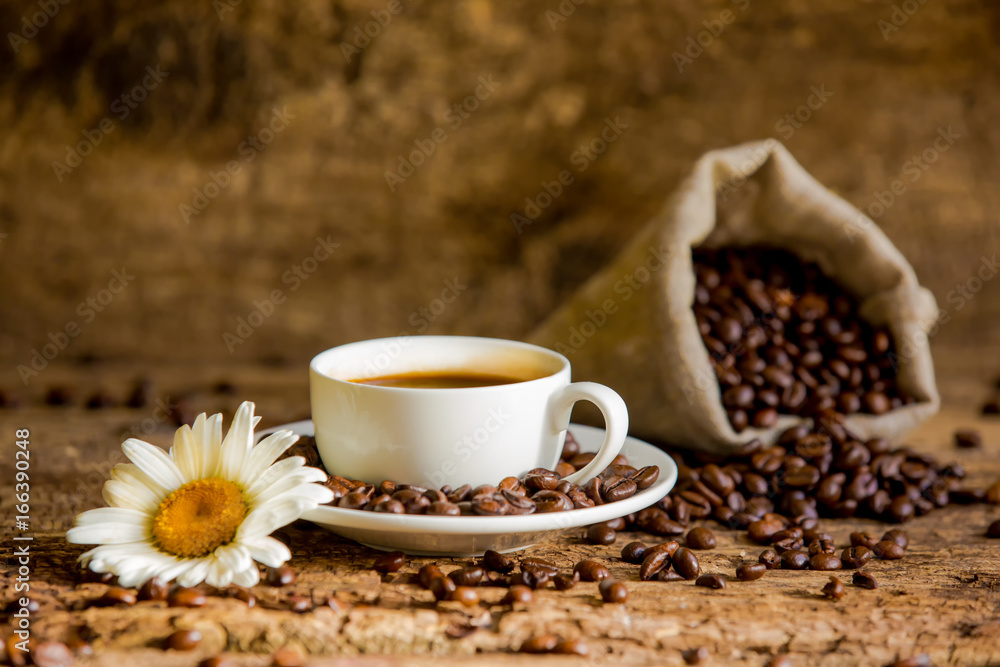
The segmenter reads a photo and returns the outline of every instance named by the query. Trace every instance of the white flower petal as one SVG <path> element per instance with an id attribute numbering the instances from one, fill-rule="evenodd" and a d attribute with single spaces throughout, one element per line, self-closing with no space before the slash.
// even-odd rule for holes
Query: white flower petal
<path id="1" fill-rule="evenodd" d="M 205 558 L 197 559 L 192 562 L 190 568 L 177 576 L 177 583 L 182 586 L 187 587 L 193 587 L 203 582 L 208 573 L 212 560 L 210 556 Z"/>
<path id="2" fill-rule="evenodd" d="M 253 562 L 249 550 L 241 544 L 235 542 L 230 544 L 216 549 L 214 555 L 222 564 L 235 573 L 246 569 L 252 566 Z"/>
<path id="3" fill-rule="evenodd" d="M 255 564 L 243 571 L 234 574 L 233 584 L 247 588 L 253 587 L 259 583 L 259 572 Z"/>
<path id="4" fill-rule="evenodd" d="M 246 517 L 237 531 L 236 540 L 242 542 L 266 535 L 296 520 L 307 510 L 316 506 L 308 502 L 279 496 L 252 510 Z"/>
<path id="5" fill-rule="evenodd" d="M 248 501 L 252 503 L 264 492 L 275 485 L 287 480 L 291 483 L 295 480 L 303 480 L 295 483 L 303 483 L 311 481 L 325 481 L 326 477 L 325 473 L 314 468 L 308 468 L 304 466 L 304 458 L 297 456 L 293 456 L 282 460 L 271 466 L 245 489 L 244 493 Z"/>
<path id="6" fill-rule="evenodd" d="M 329 489 L 318 484 L 304 484 L 296 487 L 292 490 L 284 492 L 280 497 L 297 501 L 305 505 L 303 511 L 304 512 L 314 508 L 318 505 L 327 503 L 333 500 L 333 492 Z"/>
<path id="7" fill-rule="evenodd" d="M 291 552 L 285 544 L 274 538 L 266 536 L 243 543 L 248 550 L 252 558 L 258 562 L 270 567 L 278 567 L 291 558 Z"/>
<path id="8" fill-rule="evenodd" d="M 160 501 L 168 495 L 170 491 L 157 483 L 139 468 L 136 464 L 127 463 L 116 464 L 109 475 L 113 479 L 125 482 L 133 486 L 145 488 L 149 489 Z"/>
<path id="9" fill-rule="evenodd" d="M 116 479 L 109 479 L 104 485 L 102 492 L 102 498 L 112 507 L 131 509 L 151 514 L 157 507 L 161 500 L 149 488 Z"/>
<path id="10" fill-rule="evenodd" d="M 192 429 L 193 439 L 198 443 L 201 459 L 200 467 L 202 471 L 202 477 L 217 477 L 222 438 L 222 428 L 223 418 L 219 412 L 207 418 L 203 412 L 196 419 Z"/>
<path id="11" fill-rule="evenodd" d="M 271 434 L 253 447 L 249 458 L 241 473 L 240 483 L 245 487 L 252 485 L 274 462 L 298 440 L 299 436 L 288 430 L 282 430 Z"/>
<path id="12" fill-rule="evenodd" d="M 197 480 L 204 477 L 202 469 L 201 445 L 195 439 L 190 426 L 184 424 L 176 430 L 173 445 L 168 454 L 174 461 L 186 482 Z M 203 418 L 203 414 L 198 417 Z"/>
<path id="13" fill-rule="evenodd" d="M 253 415 L 254 406 L 252 402 L 246 401 L 239 406 L 229 430 L 222 442 L 219 474 L 225 479 L 236 480 L 241 478 L 240 473 L 252 446 L 254 420 Z"/>
<path id="14" fill-rule="evenodd" d="M 221 588 L 228 586 L 232 581 L 235 573 L 226 567 L 217 559 L 212 559 L 210 567 L 205 580 L 209 585 Z"/>
<path id="15" fill-rule="evenodd" d="M 67 541 L 78 544 L 118 544 L 142 541 L 148 537 L 150 528 L 148 514 L 131 509 L 121 508 L 100 508 L 83 512 L 76 519 L 77 525 L 67 532 Z"/>
<path id="16" fill-rule="evenodd" d="M 170 491 L 175 490 L 185 483 L 184 478 L 174 461 L 162 450 L 150 444 L 130 437 L 122 444 L 122 448 L 128 458 L 162 487 Z"/>
<path id="17" fill-rule="evenodd" d="M 122 559 L 138 555 L 154 553 L 157 551 L 150 540 L 119 544 L 103 545 L 94 548 L 86 552 L 80 556 L 79 561 L 85 564 L 93 560 L 112 563 L 117 562 Z"/>

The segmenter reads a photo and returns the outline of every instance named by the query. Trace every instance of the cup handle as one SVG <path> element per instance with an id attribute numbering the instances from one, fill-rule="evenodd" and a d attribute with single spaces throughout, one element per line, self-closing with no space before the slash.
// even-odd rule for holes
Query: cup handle
<path id="1" fill-rule="evenodd" d="M 572 408 L 578 400 L 586 400 L 597 406 L 603 415 L 605 422 L 605 438 L 599 451 L 593 460 L 582 469 L 564 478 L 574 484 L 582 484 L 606 468 L 620 452 L 628 433 L 628 412 L 624 401 L 615 391 L 606 386 L 591 382 L 576 382 L 568 385 L 553 395 L 550 404 L 552 411 L 552 424 L 556 431 L 567 430 Z"/>

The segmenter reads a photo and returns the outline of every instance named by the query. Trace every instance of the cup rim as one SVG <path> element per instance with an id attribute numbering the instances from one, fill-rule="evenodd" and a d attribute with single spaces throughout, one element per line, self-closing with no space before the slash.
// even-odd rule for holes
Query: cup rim
<path id="1" fill-rule="evenodd" d="M 327 349 L 315 355 L 311 360 L 309 366 L 310 372 L 325 380 L 331 381 L 357 388 L 364 387 L 365 390 L 395 392 L 418 392 L 422 393 L 464 391 L 487 392 L 507 389 L 545 381 L 571 369 L 571 364 L 568 358 L 557 351 L 537 345 L 515 340 L 491 337 L 448 335 L 424 335 L 416 334 L 359 340 Z M 418 387 L 398 387 L 364 384 L 338 378 L 319 368 L 319 364 L 338 353 L 342 353 L 345 348 L 359 347 L 407 339 L 430 342 L 468 342 L 503 345 L 545 355 L 559 362 L 559 368 L 543 376 L 506 384 L 474 387 L 450 387 L 446 388 Z"/>

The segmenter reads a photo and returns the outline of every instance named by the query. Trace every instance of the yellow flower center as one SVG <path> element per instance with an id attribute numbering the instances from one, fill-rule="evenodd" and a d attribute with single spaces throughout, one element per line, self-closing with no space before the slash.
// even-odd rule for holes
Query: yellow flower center
<path id="1" fill-rule="evenodd" d="M 247 513 L 247 507 L 239 487 L 233 482 L 217 478 L 210 478 L 190 482 L 180 487 L 161 502 L 155 513 L 152 532 L 159 546 L 162 550 L 180 557 L 202 557 L 210 554 L 218 547 L 230 543 Z"/>

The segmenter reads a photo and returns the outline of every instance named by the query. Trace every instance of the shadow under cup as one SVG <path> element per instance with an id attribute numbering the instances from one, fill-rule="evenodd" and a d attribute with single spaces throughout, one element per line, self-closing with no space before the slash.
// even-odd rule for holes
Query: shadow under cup
<path id="1" fill-rule="evenodd" d="M 429 487 L 495 484 L 508 475 L 520 475 L 535 467 L 552 468 L 558 462 L 569 414 L 557 414 L 551 399 L 570 383 L 570 362 L 558 353 L 529 344 L 498 339 L 451 336 L 420 336 L 371 340 L 349 344 L 320 353 L 310 363 L 310 398 L 318 450 L 328 473 L 372 483 L 387 480 Z M 509 384 L 455 388 L 406 388 L 351 382 L 395 375 L 448 373 L 505 376 L 522 380 Z"/>

